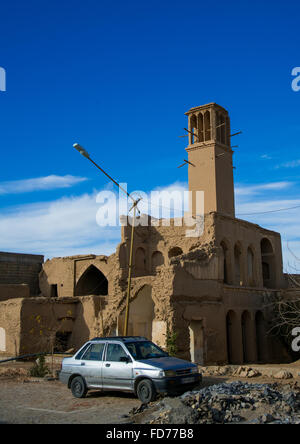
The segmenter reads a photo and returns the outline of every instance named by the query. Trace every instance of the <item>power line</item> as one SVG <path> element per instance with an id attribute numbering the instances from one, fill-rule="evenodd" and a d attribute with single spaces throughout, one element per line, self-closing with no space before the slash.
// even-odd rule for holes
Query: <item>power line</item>
<path id="1" fill-rule="evenodd" d="M 290 210 L 298 208 L 300 208 L 300 205 L 299 205 L 292 207 L 284 208 L 262 212 L 244 213 L 238 213 L 237 216 L 247 215 L 254 215 L 265 214 L 277 212 Z"/>
<path id="2" fill-rule="evenodd" d="M 300 208 L 300 204 L 296 206 L 284 208 L 280 208 L 278 209 L 261 212 L 243 213 L 237 213 L 237 216 L 251 215 L 255 215 L 266 214 L 277 212 L 286 211 L 295 209 Z M 148 202 L 148 208 L 150 203 L 150 207 L 153 206 L 157 207 L 161 209 L 165 209 L 171 211 L 179 211 L 177 212 L 183 211 L 183 209 L 173 208 L 175 207 L 171 208 L 152 202 L 149 202 L 149 199 Z"/>

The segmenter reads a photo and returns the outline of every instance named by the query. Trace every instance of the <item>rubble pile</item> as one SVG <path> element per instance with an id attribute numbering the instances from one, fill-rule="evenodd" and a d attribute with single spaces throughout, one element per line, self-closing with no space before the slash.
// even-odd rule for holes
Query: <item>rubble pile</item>
<path id="1" fill-rule="evenodd" d="M 27 376 L 28 371 L 27 373 L 26 369 L 22 368 L 9 367 L 5 367 L 1 368 L 0 366 L 0 377 L 12 377 L 10 378 L 16 377 L 20 377 Z"/>
<path id="2" fill-rule="evenodd" d="M 276 379 L 291 379 L 300 376 L 300 371 L 296 370 L 293 375 L 290 371 L 284 368 L 278 367 L 279 368 L 271 367 L 267 368 L 265 367 L 255 368 L 247 366 L 234 366 L 227 365 L 223 366 L 198 367 L 203 376 L 229 376 L 243 378 L 253 378 L 257 377 L 262 376 L 270 377 Z"/>
<path id="3" fill-rule="evenodd" d="M 283 386 L 276 383 L 272 384 L 252 384 L 239 381 L 228 383 L 224 383 L 204 388 L 198 391 L 188 392 L 179 397 L 173 398 L 168 397 L 160 401 L 154 406 L 150 407 L 148 418 L 144 409 L 144 419 L 151 424 L 197 424 L 252 423 L 252 424 L 271 423 L 300 424 L 300 389 L 296 384 L 288 384 Z"/>

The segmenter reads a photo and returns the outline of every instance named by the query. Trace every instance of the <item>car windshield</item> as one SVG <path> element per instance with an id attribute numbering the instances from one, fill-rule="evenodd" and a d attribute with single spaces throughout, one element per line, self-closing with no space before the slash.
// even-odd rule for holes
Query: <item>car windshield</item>
<path id="1" fill-rule="evenodd" d="M 125 345 L 132 356 L 137 360 L 145 359 L 158 358 L 166 357 L 169 355 L 153 343 L 150 341 L 137 341 L 139 342 L 126 343 Z"/>

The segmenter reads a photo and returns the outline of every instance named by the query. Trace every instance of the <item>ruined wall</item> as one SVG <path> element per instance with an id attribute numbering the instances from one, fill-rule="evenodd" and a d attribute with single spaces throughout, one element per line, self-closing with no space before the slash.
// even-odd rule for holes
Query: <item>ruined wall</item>
<path id="1" fill-rule="evenodd" d="M 164 226 L 165 220 L 159 220 L 157 226 L 136 226 L 134 240 L 129 325 L 129 333 L 148 337 L 164 347 L 166 340 L 167 325 L 171 333 L 177 333 L 178 355 L 183 358 L 192 359 L 203 364 L 237 363 L 274 360 L 274 355 L 282 356 L 278 346 L 265 338 L 264 330 L 266 319 L 264 308 L 264 295 L 267 294 L 262 275 L 261 241 L 266 237 L 272 248 L 275 282 L 275 288 L 282 288 L 282 263 L 280 238 L 278 234 L 250 223 L 215 213 L 205 215 L 203 232 L 195 237 L 186 237 L 186 231 L 192 227 L 177 226 L 178 220 L 170 220 L 170 226 Z M 126 225 L 122 230 L 122 240 L 115 253 L 109 257 L 92 255 L 57 258 L 47 261 L 40 276 L 40 284 L 43 294 L 49 297 L 52 293 L 52 285 L 56 286 L 58 300 L 67 297 L 77 300 L 72 327 L 72 345 L 79 347 L 88 339 L 95 336 L 123 334 L 124 326 L 131 227 Z M 107 293 L 101 296 L 89 295 L 76 296 L 79 287 L 84 288 L 80 283 L 91 269 L 98 270 L 108 282 Z M 239 264 L 240 274 L 237 282 L 235 250 L 237 244 L 240 250 Z M 247 253 L 250 246 L 253 253 L 253 267 L 251 280 Z M 227 265 L 228 282 L 225 282 L 225 253 Z M 149 308 L 150 314 L 145 312 L 145 307 Z M 227 250 L 223 251 L 225 241 Z"/>
<path id="2" fill-rule="evenodd" d="M 36 296 L 39 292 L 39 272 L 41 271 L 44 257 L 39 255 L 35 255 L 11 253 L 6 253 L 0 252 L 0 284 L 22 284 L 24 283 L 29 285 L 31 294 Z"/>
<path id="3" fill-rule="evenodd" d="M 73 297 L 76 293 L 76 288 L 80 279 L 89 268 L 89 267 L 93 266 L 99 270 L 108 280 L 109 285 L 108 292 L 109 294 L 111 278 L 114 273 L 118 274 L 120 268 L 114 264 L 114 254 L 109 257 L 101 255 L 102 256 L 88 255 L 90 256 L 78 255 L 79 256 L 74 256 L 59 258 L 55 258 L 46 261 L 40 274 L 39 278 L 42 295 L 46 297 Z M 56 295 L 53 294 L 53 286 L 56 286 Z M 88 294 L 94 294 L 92 292 Z"/>
<path id="4" fill-rule="evenodd" d="M 80 298 L 37 298 L 23 299 L 20 309 L 21 341 L 21 353 L 51 352 L 51 348 L 54 343 L 57 334 L 62 333 L 68 336 L 68 341 L 67 348 L 77 350 L 88 340 L 96 336 L 98 332 L 95 327 L 95 321 L 98 317 L 101 306 L 101 297 L 95 296 L 89 296 Z"/>
<path id="5" fill-rule="evenodd" d="M 21 324 L 20 315 L 22 304 L 23 299 L 15 299 L 17 298 L 4 301 L 0 302 L 0 353 L 7 355 L 14 356 L 18 355 L 20 350 L 21 332 Z"/>

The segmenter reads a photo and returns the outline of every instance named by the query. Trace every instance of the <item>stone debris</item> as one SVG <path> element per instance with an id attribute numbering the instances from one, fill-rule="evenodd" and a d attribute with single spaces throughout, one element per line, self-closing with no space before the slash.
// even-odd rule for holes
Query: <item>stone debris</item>
<path id="1" fill-rule="evenodd" d="M 9 367 L 5 367 L 1 368 L 0 366 L 0 377 L 10 377 L 10 378 L 27 376 L 28 375 L 28 371 L 26 369 L 22 368 Z"/>
<path id="2" fill-rule="evenodd" d="M 234 366 L 230 365 L 218 366 L 206 366 L 208 367 L 199 366 L 199 372 L 204 376 L 226 376 L 242 378 L 246 378 L 265 377 L 277 379 L 288 379 L 297 378 L 300 374 L 294 364 L 288 371 L 284 368 L 280 367 L 275 368 L 271 366 L 269 367 L 263 366 L 260 368 L 248 366 Z"/>
<path id="3" fill-rule="evenodd" d="M 233 366 L 227 365 L 223 366 L 218 366 L 200 367 L 199 365 L 199 370 L 203 375 L 208 376 L 237 376 L 245 378 L 252 378 L 256 377 L 261 376 L 261 373 L 256 369 L 249 367 L 245 366 L 241 366 L 237 368 Z"/>
<path id="4" fill-rule="evenodd" d="M 239 381 L 224 383 L 204 388 L 198 391 L 188 392 L 181 396 L 172 398 L 168 397 L 156 403 L 151 403 L 148 408 L 149 412 L 147 417 L 147 409 L 143 408 L 144 422 L 152 424 L 208 424 L 245 423 L 262 424 L 271 423 L 300 424 L 300 388 L 297 383 L 281 386 L 277 383 L 271 384 L 252 384 Z M 131 412 L 133 419 L 135 412 Z"/>
<path id="5" fill-rule="evenodd" d="M 261 375 L 261 373 L 256 370 L 251 368 L 252 367 L 239 367 L 239 368 L 231 374 L 234 376 L 239 376 L 245 378 L 251 378 L 256 377 Z"/>
<path id="6" fill-rule="evenodd" d="M 290 372 L 283 370 L 282 370 L 278 372 L 273 375 L 274 378 L 277 379 L 289 379 L 293 378 L 293 376 Z"/>

